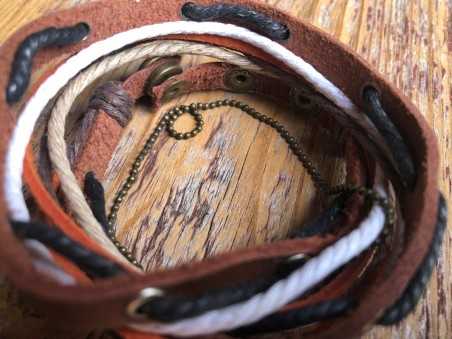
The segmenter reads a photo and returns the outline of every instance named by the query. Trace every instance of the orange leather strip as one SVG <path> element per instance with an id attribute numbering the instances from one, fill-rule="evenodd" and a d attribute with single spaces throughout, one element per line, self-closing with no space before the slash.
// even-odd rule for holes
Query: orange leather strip
<path id="1" fill-rule="evenodd" d="M 82 285 L 92 285 L 92 280 L 82 271 L 73 263 L 65 257 L 56 252 L 52 250 L 51 249 L 51 253 L 55 262 L 57 266 L 61 268 L 67 273 L 73 277 L 74 277 L 76 281 Z"/>
<path id="2" fill-rule="evenodd" d="M 69 237 L 73 240 L 83 244 L 88 249 L 113 261 L 117 262 L 115 258 L 106 251 L 85 233 L 82 228 L 77 225 L 63 210 L 50 194 L 44 186 L 34 165 L 34 156 L 30 145 L 29 144 L 24 161 L 24 179 L 29 188 L 31 193 L 38 203 L 42 211 L 54 225 L 58 227 Z M 123 265 L 123 269 L 133 273 L 131 269 Z"/>

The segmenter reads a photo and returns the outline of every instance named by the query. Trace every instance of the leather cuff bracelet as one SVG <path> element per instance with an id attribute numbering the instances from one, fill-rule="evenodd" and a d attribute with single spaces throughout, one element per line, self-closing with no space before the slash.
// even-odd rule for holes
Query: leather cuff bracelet
<path id="1" fill-rule="evenodd" d="M 3 71 L 0 84 L 4 91 L 0 103 L 3 115 L 0 172 L 4 184 L 0 198 L 1 235 L 5 245 L 0 248 L 1 272 L 61 331 L 104 329 L 118 329 L 124 338 L 210 335 L 241 336 L 299 328 L 307 337 L 357 337 L 373 323 L 391 325 L 404 318 L 418 302 L 437 258 L 446 222 L 446 206 L 437 186 L 438 152 L 434 134 L 413 105 L 350 50 L 318 30 L 278 10 L 249 0 L 220 3 L 204 0 L 194 3 L 117 0 L 114 6 L 103 0 L 43 17 L 20 30 L 1 47 L 0 66 Z M 152 150 L 163 137 L 193 143 L 204 128 L 206 116 L 227 109 L 261 124 L 284 142 L 280 146 L 304 166 L 325 206 L 322 213 L 291 234 L 290 239 L 224 254 L 165 270 L 144 269 L 135 250 L 117 239 L 118 214 L 133 188 L 139 187 L 145 161 L 151 162 Z M 297 112 L 310 112 L 316 117 L 307 123 L 328 132 L 342 128 L 345 132 L 344 153 L 346 172 L 345 184 L 329 185 L 293 132 L 292 127 L 262 113 L 242 100 L 232 98 L 181 105 L 167 105 L 183 94 L 216 90 L 265 97 Z M 127 167 L 127 177 L 112 197 L 106 197 L 101 182 L 108 172 L 118 169 L 109 162 L 119 150 L 135 105 L 144 99 L 146 105 L 163 112 L 152 121 L 153 130 Z M 181 62 L 184 54 L 209 56 L 217 59 L 190 65 Z M 193 130 L 178 130 L 179 117 L 187 114 L 194 122 Z M 117 78 L 113 72 L 121 67 L 127 68 L 126 76 Z"/>

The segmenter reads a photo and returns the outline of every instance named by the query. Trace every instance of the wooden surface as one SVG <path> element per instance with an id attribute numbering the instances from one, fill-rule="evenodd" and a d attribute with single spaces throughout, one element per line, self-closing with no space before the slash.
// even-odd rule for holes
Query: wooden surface
<path id="1" fill-rule="evenodd" d="M 272 240 L 281 236 L 306 218 L 306 202 L 310 201 L 312 189 L 299 165 L 287 151 L 286 147 L 271 130 L 261 127 L 254 121 L 236 111 L 216 110 L 206 116 L 206 132 L 192 141 L 175 143 L 171 140 L 163 140 L 157 150 L 155 166 L 150 167 L 139 191 L 131 198 L 143 201 L 144 194 L 148 195 L 145 205 L 137 203 L 138 209 L 122 209 L 119 213 L 121 225 L 133 225 L 119 227 L 119 237 L 132 244 L 142 224 L 138 245 L 138 256 L 151 267 L 171 266 L 181 261 L 200 258 L 233 248 L 241 247 Z M 452 44 L 451 2 L 436 0 L 401 1 L 383 0 L 313 0 L 307 1 L 285 0 L 267 2 L 307 20 L 329 32 L 354 49 L 376 67 L 409 96 L 425 115 L 437 134 L 442 158 L 441 175 L 441 188 L 451 206 L 452 188 L 451 168 L 452 164 L 451 140 L 452 132 L 451 100 Z M 442 257 L 425 296 L 415 312 L 399 326 L 390 328 L 375 327 L 364 337 L 369 338 L 452 338 L 452 318 L 451 235 L 449 230 L 445 238 Z M 50 10 L 69 6 L 83 1 L 28 0 L 18 1 L 0 0 L 0 41 L 4 40 L 16 28 Z M 21 312 L 18 308 L 10 290 L 4 287 L 0 292 L 0 323 L 9 321 L 20 323 Z M 139 140 L 151 127 L 156 115 L 141 111 L 127 128 L 134 140 Z M 268 103 L 247 98 L 247 102 L 264 112 L 279 116 L 285 124 L 304 126 L 304 122 Z M 315 137 L 307 147 L 325 172 L 331 174 L 338 163 L 317 152 Z M 114 191 L 123 174 L 114 175 L 112 170 L 106 183 L 107 191 Z M 187 101 L 217 98 L 219 94 L 201 94 L 182 99 Z M 133 152 L 122 152 L 123 156 L 115 159 L 117 165 L 131 161 L 124 156 Z M 299 130 L 299 136 L 310 140 L 309 128 Z M 156 220 L 141 221 L 143 215 L 159 216 Z M 239 124 L 246 132 L 234 138 Z M 132 150 L 138 144 L 124 142 L 125 147 Z M 291 213 L 281 214 L 282 206 Z"/>
<path id="2" fill-rule="evenodd" d="M 164 134 L 160 136 L 142 166 L 138 181 L 132 188 L 118 212 L 117 237 L 129 248 L 133 248 L 137 258 L 147 270 L 169 267 L 221 253 L 287 238 L 288 233 L 320 210 L 312 183 L 301 164 L 289 149 L 285 141 L 271 128 L 252 118 L 235 108 L 217 108 L 204 112 L 204 129 L 197 137 L 186 141 L 179 141 Z M 130 166 L 163 114 L 177 103 L 207 102 L 227 97 L 246 102 L 260 112 L 270 116 L 282 123 L 305 147 L 306 151 L 321 169 L 324 176 L 331 182 L 339 185 L 343 175 L 341 155 L 342 147 L 340 130 L 333 135 L 327 135 L 317 128 L 313 129 L 309 118 L 267 100 L 258 99 L 254 96 L 226 94 L 222 92 L 206 92 L 184 96 L 165 105 L 157 111 L 144 107 L 137 110 L 128 126 L 111 162 L 104 183 L 108 198 L 113 199 L 127 178 Z M 189 131 L 193 126 L 193 120 L 185 114 L 174 124 L 178 131 Z"/>

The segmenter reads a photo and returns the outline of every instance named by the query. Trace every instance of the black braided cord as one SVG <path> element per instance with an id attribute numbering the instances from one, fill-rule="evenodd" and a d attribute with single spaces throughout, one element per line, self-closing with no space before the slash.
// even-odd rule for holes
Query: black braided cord
<path id="1" fill-rule="evenodd" d="M 272 314 L 253 324 L 239 328 L 229 333 L 231 335 L 237 337 L 245 337 L 259 334 L 275 332 L 292 329 L 298 327 L 339 316 L 354 306 L 354 302 L 352 298 L 348 297 L 343 297 L 341 298 L 325 301 L 303 307 L 304 308 L 278 313 Z"/>
<path id="2" fill-rule="evenodd" d="M 248 300 L 255 295 L 263 292 L 279 280 L 283 278 L 275 275 L 273 277 L 244 282 L 235 285 L 228 288 L 214 289 L 199 295 L 189 297 L 184 295 L 179 297 L 175 296 L 165 296 L 153 298 L 138 309 L 138 313 L 146 315 L 151 319 L 163 322 L 172 322 L 187 318 L 194 317 L 211 310 L 220 309 L 230 305 Z"/>
<path id="3" fill-rule="evenodd" d="M 90 276 L 100 278 L 107 278 L 115 276 L 123 272 L 121 268 L 115 263 L 94 253 L 78 243 L 69 238 L 60 230 L 38 222 L 30 222 L 10 221 L 11 225 L 15 233 L 22 238 L 29 238 L 37 240 L 52 249 L 73 261 L 78 266 Z"/>
<path id="4" fill-rule="evenodd" d="M 383 315 L 379 320 L 378 323 L 382 325 L 393 325 L 401 321 L 410 313 L 414 310 L 425 290 L 430 279 L 433 270 L 437 262 L 439 257 L 444 233 L 447 226 L 447 205 L 444 196 L 440 193 L 439 201 L 437 222 L 434 236 L 428 253 L 415 275 L 411 280 L 401 297 L 397 300 L 395 304 L 387 309 Z"/>
<path id="5" fill-rule="evenodd" d="M 311 221 L 310 221 L 302 227 L 294 230 L 290 236 L 292 238 L 300 238 L 311 237 L 317 235 L 323 235 L 327 233 L 332 232 L 335 225 L 335 221 L 339 219 L 343 215 L 343 211 L 345 207 L 345 201 L 349 198 L 350 194 L 349 192 L 344 192 L 337 196 L 334 200 L 329 208 L 328 208 L 321 214 Z"/>
<path id="6" fill-rule="evenodd" d="M 88 202 L 93 214 L 106 233 L 108 230 L 107 224 L 108 220 L 106 212 L 106 207 L 105 194 L 103 186 L 100 181 L 95 178 L 95 174 L 93 172 L 89 172 L 85 175 L 84 186 L 84 192 L 88 198 Z"/>
<path id="7" fill-rule="evenodd" d="M 399 176 L 403 185 L 408 188 L 413 187 L 416 179 L 416 172 L 413 160 L 407 146 L 404 141 L 398 130 L 386 113 L 383 108 L 380 101 L 379 94 L 373 87 L 367 86 L 363 92 L 363 97 L 369 106 L 366 113 L 369 118 L 383 137 L 390 148 L 396 164 Z"/>
<path id="8" fill-rule="evenodd" d="M 89 33 L 89 26 L 85 23 L 79 23 L 73 26 L 60 28 L 50 27 L 30 35 L 20 44 L 15 53 L 14 60 L 12 64 L 9 81 L 6 90 L 6 98 L 8 103 L 14 103 L 20 100 L 29 85 L 32 69 L 32 64 L 33 58 L 39 50 L 48 47 L 61 47 L 79 42 L 85 38 Z"/>
<path id="9" fill-rule="evenodd" d="M 187 2 L 182 7 L 181 11 L 183 16 L 190 20 L 197 21 L 218 21 L 237 24 L 256 31 L 274 40 L 287 40 L 290 35 L 290 31 L 286 25 L 277 21 L 266 15 L 244 6 L 220 3 L 207 6 L 198 5 L 191 2 Z"/>

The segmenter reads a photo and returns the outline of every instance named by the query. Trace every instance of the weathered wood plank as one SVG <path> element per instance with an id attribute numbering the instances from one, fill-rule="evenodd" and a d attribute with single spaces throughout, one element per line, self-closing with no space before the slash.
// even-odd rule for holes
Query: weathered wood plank
<path id="1" fill-rule="evenodd" d="M 118 212 L 118 238 L 125 241 L 130 248 L 135 247 L 138 257 L 148 268 L 166 266 L 201 258 L 222 252 L 272 241 L 286 236 L 289 230 L 300 226 L 305 219 L 315 193 L 311 182 L 300 163 L 275 131 L 236 109 L 222 108 L 208 111 L 204 114 L 205 124 L 203 132 L 194 139 L 182 142 L 161 135 L 152 154 L 143 163 L 143 175 L 139 176 L 139 183 L 130 190 L 130 199 L 126 199 L 124 205 Z M 327 137 L 306 124 L 301 113 L 289 113 L 279 105 L 244 95 L 232 95 L 216 92 L 191 95 L 181 98 L 177 102 L 205 102 L 225 97 L 233 97 L 246 102 L 262 113 L 270 115 L 287 126 L 291 134 L 300 139 L 328 178 L 335 176 L 334 181 L 338 181 L 336 158 L 327 157 L 321 141 Z M 113 198 L 128 174 L 128 168 L 162 114 L 175 103 L 170 103 L 155 113 L 136 114 L 129 124 L 108 172 L 106 185 L 108 197 Z M 191 119 L 182 119 L 176 128 L 190 129 Z M 341 151 L 329 149 L 328 153 L 333 154 Z M 331 141 L 339 139 L 333 135 Z"/>

